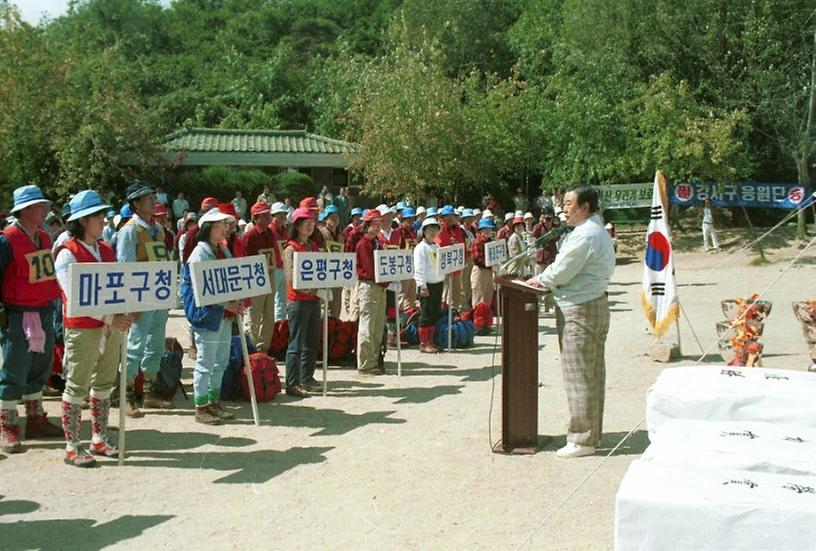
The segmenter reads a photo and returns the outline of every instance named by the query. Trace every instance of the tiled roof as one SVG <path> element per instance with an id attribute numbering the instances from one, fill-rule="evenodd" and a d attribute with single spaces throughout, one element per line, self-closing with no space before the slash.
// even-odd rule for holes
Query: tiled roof
<path id="1" fill-rule="evenodd" d="M 309 133 L 304 130 L 251 130 L 204 128 L 184 128 L 168 136 L 159 148 L 165 151 L 241 153 L 305 153 L 340 154 L 356 152 L 356 144 Z"/>

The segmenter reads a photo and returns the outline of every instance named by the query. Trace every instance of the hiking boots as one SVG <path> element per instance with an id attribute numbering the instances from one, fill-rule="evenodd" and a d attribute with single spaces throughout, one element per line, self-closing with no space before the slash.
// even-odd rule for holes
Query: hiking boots
<path id="1" fill-rule="evenodd" d="M 205 405 L 207 406 L 196 407 L 195 414 L 195 420 L 196 422 L 208 425 L 217 425 L 221 424 L 221 419 L 216 413 L 212 411 L 210 405 Z"/>
<path id="2" fill-rule="evenodd" d="M 64 460 L 65 463 L 74 466 L 84 468 L 92 467 L 96 465 L 96 461 L 93 457 L 81 448 L 75 448 L 77 449 L 67 450 Z"/>
<path id="3" fill-rule="evenodd" d="M 125 407 L 125 413 L 127 417 L 134 418 L 140 418 L 144 416 L 144 413 L 138 408 L 135 383 L 129 383 L 126 388 Z"/>
<path id="4" fill-rule="evenodd" d="M 20 440 L 20 429 L 17 423 L 17 413 L 16 409 L 0 409 L 0 451 L 11 454 L 23 452 Z"/>
<path id="5" fill-rule="evenodd" d="M 428 353 L 435 354 L 439 352 L 438 348 L 433 344 L 434 326 L 427 327 L 419 327 L 418 331 L 420 339 L 420 353 Z"/>
<path id="6" fill-rule="evenodd" d="M 209 406 L 211 413 L 215 414 L 218 418 L 223 419 L 234 419 L 235 415 L 224 407 L 220 402 L 212 402 Z"/>
<path id="7" fill-rule="evenodd" d="M 310 395 L 308 391 L 301 385 L 293 385 L 287 387 L 285 391 L 286 395 L 302 398 L 308 398 Z"/>
<path id="8" fill-rule="evenodd" d="M 44 412 L 42 415 L 35 417 L 27 417 L 26 432 L 26 438 L 30 439 L 37 438 L 47 438 L 60 437 L 64 435 L 62 428 L 55 425 L 48 421 L 48 416 Z M 81 411 L 81 406 L 78 405 L 79 410 Z"/>
<path id="9" fill-rule="evenodd" d="M 145 379 L 144 388 L 143 407 L 153 409 L 174 409 L 174 405 L 171 401 L 164 398 L 157 393 L 155 387 L 155 382 Z"/>

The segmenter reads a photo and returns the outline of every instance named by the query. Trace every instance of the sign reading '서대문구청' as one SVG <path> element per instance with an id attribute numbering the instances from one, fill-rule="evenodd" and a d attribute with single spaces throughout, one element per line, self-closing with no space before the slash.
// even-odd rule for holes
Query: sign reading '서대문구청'
<path id="1" fill-rule="evenodd" d="M 267 256 L 261 254 L 251 256 L 190 263 L 191 281 L 194 293 L 195 303 L 198 307 L 244 299 L 272 292 L 269 274 Z"/>
<path id="2" fill-rule="evenodd" d="M 302 252 L 295 252 L 293 256 L 293 289 L 313 289 L 346 287 L 351 286 L 357 281 L 356 268 L 356 253 Z"/>
<path id="3" fill-rule="evenodd" d="M 176 308 L 176 278 L 177 266 L 175 262 L 86 263 L 76 262 L 68 265 L 68 276 L 70 283 L 67 295 L 66 314 L 70 317 L 97 316 Z"/>
<path id="4" fill-rule="evenodd" d="M 412 279 L 414 274 L 413 263 L 413 255 L 412 251 L 406 250 L 378 250 L 374 251 L 375 279 L 376 283 L 395 282 Z"/>

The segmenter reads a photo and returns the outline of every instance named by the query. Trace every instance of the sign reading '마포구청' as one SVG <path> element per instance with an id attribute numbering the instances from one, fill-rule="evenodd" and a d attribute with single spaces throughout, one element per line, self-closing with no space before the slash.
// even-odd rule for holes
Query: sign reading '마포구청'
<path id="1" fill-rule="evenodd" d="M 260 295 L 271 293 L 272 291 L 268 268 L 268 259 L 264 254 L 251 256 L 190 263 L 191 281 L 194 293 L 195 303 L 198 307 L 238 300 Z"/>
<path id="2" fill-rule="evenodd" d="M 176 308 L 176 276 L 177 266 L 174 262 L 85 263 L 77 262 L 68 265 L 68 276 L 70 283 L 67 295 L 66 314 L 70 317 L 96 316 Z"/>
<path id="3" fill-rule="evenodd" d="M 357 281 L 356 266 L 356 253 L 302 252 L 295 252 L 293 256 L 293 289 L 313 289 L 346 287 L 351 286 Z"/>
<path id="4" fill-rule="evenodd" d="M 375 280 L 378 283 L 392 282 L 408 280 L 413 278 L 414 271 L 413 266 L 413 253 L 409 250 L 374 250 Z"/>

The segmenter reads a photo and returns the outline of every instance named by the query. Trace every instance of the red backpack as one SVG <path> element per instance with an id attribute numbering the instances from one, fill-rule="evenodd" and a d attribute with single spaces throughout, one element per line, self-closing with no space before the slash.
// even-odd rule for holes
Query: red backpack
<path id="1" fill-rule="evenodd" d="M 283 358 L 288 346 L 289 336 L 288 319 L 283 319 L 276 322 L 272 338 L 268 352 L 272 357 Z"/>
<path id="2" fill-rule="evenodd" d="M 474 308 L 472 312 L 472 318 L 476 331 L 481 335 L 489 333 L 492 328 L 494 320 L 492 311 L 490 306 L 483 302 L 479 302 Z"/>
<path id="3" fill-rule="evenodd" d="M 275 396 L 281 392 L 282 388 L 279 372 L 274 360 L 266 354 L 261 352 L 257 352 L 250 355 L 251 372 L 257 401 L 262 402 L 273 400 Z M 242 369 L 241 380 L 242 393 L 245 400 L 250 400 L 250 395 L 245 371 Z"/>

